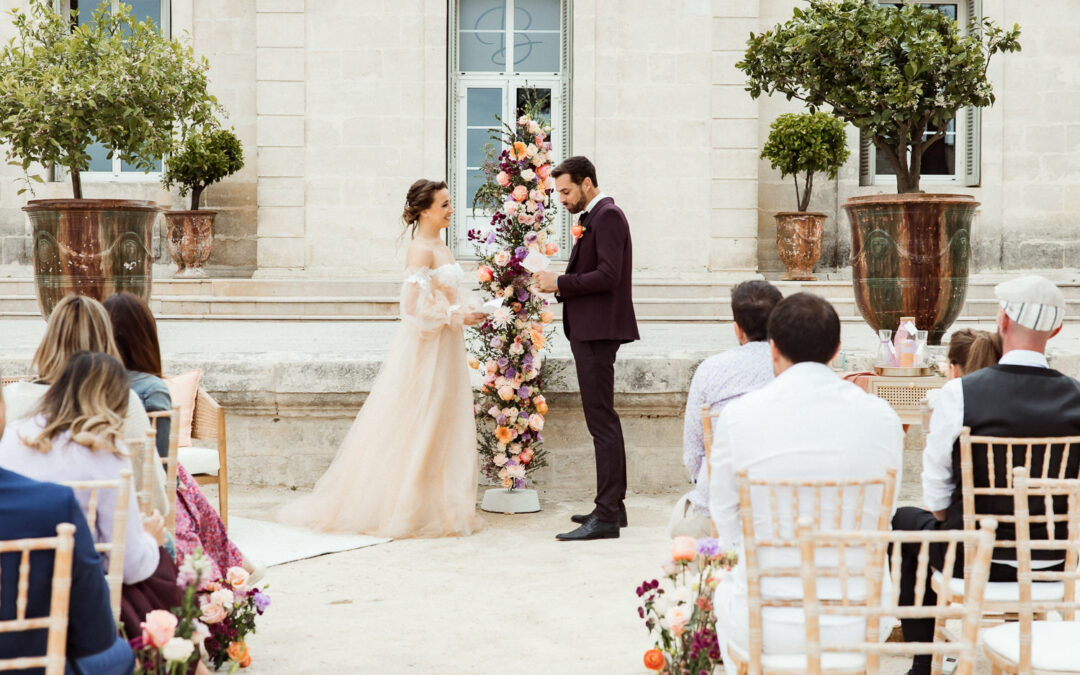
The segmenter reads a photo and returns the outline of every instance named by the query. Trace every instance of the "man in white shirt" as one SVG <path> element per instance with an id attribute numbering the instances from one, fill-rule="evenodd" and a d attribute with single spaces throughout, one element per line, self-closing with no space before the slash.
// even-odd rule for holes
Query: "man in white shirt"
<path id="1" fill-rule="evenodd" d="M 976 436 L 1028 437 L 1080 435 L 1080 382 L 1049 368 L 1045 355 L 1046 343 L 1061 330 L 1065 307 L 1064 295 L 1052 282 L 1037 276 L 1024 276 L 998 285 L 994 292 L 999 301 L 998 328 L 1004 353 L 998 364 L 947 382 L 936 399 L 923 454 L 922 486 L 925 509 L 910 507 L 898 509 L 892 525 L 896 530 L 963 529 L 963 516 L 958 437 L 965 426 Z M 903 553 L 900 604 L 914 603 L 917 546 L 904 546 Z M 1015 551 L 997 550 L 991 568 L 990 581 L 1016 581 Z M 904 635 L 907 641 L 930 642 L 933 638 L 933 620 L 902 620 Z M 1012 515 L 1013 507 L 1011 495 L 986 498 L 979 511 Z M 989 485 L 986 454 L 973 452 L 973 474 L 977 485 Z M 930 655 L 915 656 L 910 674 L 919 675 L 930 673 Z M 944 546 L 931 546 L 930 564 L 940 569 L 944 562 Z M 998 539 L 1015 539 L 1013 524 L 999 522 Z M 1036 550 L 1034 566 L 1049 567 L 1056 563 L 1045 555 L 1052 552 Z M 1080 471 L 1080 457 L 1074 455 L 1066 469 L 1066 477 L 1076 477 Z M 1046 454 L 1044 448 L 1035 448 L 1031 458 L 1034 466 L 1041 466 Z M 1046 538 L 1046 526 L 1033 523 L 1032 537 Z M 963 552 L 958 549 L 954 575 L 963 575 Z M 934 604 L 937 598 L 927 584 L 924 604 Z M 1014 466 L 1023 466 L 1026 458 L 1018 452 L 1013 458 Z M 1041 504 L 1031 504 L 1033 516 L 1044 513 Z M 1003 464 L 997 474 L 1004 477 Z"/>
<path id="2" fill-rule="evenodd" d="M 684 421 L 683 461 L 694 484 L 694 488 L 676 503 L 670 523 L 671 536 L 706 537 L 710 535 L 708 465 L 705 461 L 705 452 L 702 421 L 702 406 L 708 405 L 713 414 L 717 414 L 729 403 L 750 391 L 756 390 L 771 381 L 774 376 L 770 349 L 767 339 L 767 323 L 770 313 L 783 296 L 777 288 L 763 280 L 751 280 L 739 284 L 731 290 L 731 304 L 734 321 L 733 327 L 739 346 L 704 360 L 695 371 L 689 390 Z"/>
<path id="3" fill-rule="evenodd" d="M 883 401 L 841 378 L 827 366 L 840 348 L 840 323 L 834 308 L 821 297 L 799 292 L 779 302 L 770 316 L 767 331 L 776 379 L 758 390 L 747 393 L 724 408 L 716 424 L 711 459 L 710 510 L 722 547 L 742 548 L 736 471 L 746 468 L 752 478 L 829 480 L 884 477 L 890 468 L 901 470 L 903 430 L 897 414 Z M 733 575 L 718 586 L 716 595 L 717 633 L 726 658 L 729 640 L 745 647 L 747 640 L 746 572 L 740 564 Z M 764 645 L 766 653 L 804 653 L 805 636 L 801 609 L 775 608 L 764 613 Z M 822 639 L 863 639 L 866 624 L 857 618 L 837 617 L 841 620 L 822 625 Z M 767 500 L 754 504 L 755 530 L 771 531 Z M 763 553 L 761 563 L 798 565 L 798 550 L 777 552 L 769 561 Z M 779 579 L 774 591 L 789 597 L 801 596 L 801 583 L 795 578 L 785 589 Z M 855 504 L 844 502 L 845 523 L 852 522 Z M 822 498 L 823 513 L 836 505 L 825 503 L 827 496 Z M 875 517 L 864 521 L 866 527 L 876 527 Z M 810 515 L 812 504 L 803 504 L 804 515 Z"/>

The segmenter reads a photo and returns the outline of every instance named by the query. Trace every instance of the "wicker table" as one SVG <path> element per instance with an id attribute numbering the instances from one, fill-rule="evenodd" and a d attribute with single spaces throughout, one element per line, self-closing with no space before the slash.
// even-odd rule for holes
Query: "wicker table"
<path id="1" fill-rule="evenodd" d="M 941 376 L 903 377 L 872 375 L 867 378 L 866 391 L 883 399 L 896 411 L 902 423 L 906 425 L 923 425 L 922 403 L 930 390 L 941 388 L 947 380 Z"/>

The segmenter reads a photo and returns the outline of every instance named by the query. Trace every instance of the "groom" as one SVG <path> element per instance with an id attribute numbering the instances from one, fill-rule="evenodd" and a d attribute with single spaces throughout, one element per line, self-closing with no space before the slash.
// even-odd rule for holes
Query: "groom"
<path id="1" fill-rule="evenodd" d="M 595 168 L 590 160 L 581 155 L 564 160 L 552 172 L 561 204 L 572 214 L 582 214 L 572 231 L 576 239 L 565 273 L 560 276 L 546 270 L 535 274 L 540 292 L 554 292 L 563 306 L 563 331 L 570 343 L 575 362 L 586 423 L 594 442 L 597 482 L 595 509 L 589 514 L 571 516 L 581 526 L 570 532 L 557 535 L 557 539 L 568 541 L 619 537 L 619 529 L 628 525 L 624 503 L 627 480 L 624 442 L 619 418 L 614 408 L 614 365 L 617 351 L 622 344 L 639 339 L 631 294 L 632 246 L 627 218 L 613 200 L 598 190 Z"/>

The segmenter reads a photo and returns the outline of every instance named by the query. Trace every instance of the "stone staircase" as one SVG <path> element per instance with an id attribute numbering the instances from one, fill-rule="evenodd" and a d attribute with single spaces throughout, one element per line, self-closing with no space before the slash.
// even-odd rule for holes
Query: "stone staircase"
<path id="1" fill-rule="evenodd" d="M 399 282 L 387 280 L 277 279 L 252 279 L 220 278 L 200 280 L 180 280 L 160 277 L 154 281 L 151 307 L 159 319 L 185 320 L 206 319 L 234 320 L 319 321 L 393 321 L 397 319 Z M 679 281 L 639 279 L 634 288 L 635 307 L 640 322 L 686 323 L 731 321 L 730 292 L 737 280 L 707 280 Z M 773 281 L 785 295 L 802 291 L 817 293 L 832 301 L 843 321 L 861 321 L 854 299 L 849 279 L 834 278 L 811 282 Z M 38 313 L 33 281 L 27 277 L 0 278 L 0 318 L 35 317 Z M 992 287 L 1004 277 L 1000 275 L 976 275 L 971 279 L 966 303 L 959 320 L 963 322 L 993 321 L 998 305 L 993 298 Z M 1068 321 L 1080 321 L 1080 279 L 1057 274 L 1056 280 L 1066 294 L 1069 305 Z"/>

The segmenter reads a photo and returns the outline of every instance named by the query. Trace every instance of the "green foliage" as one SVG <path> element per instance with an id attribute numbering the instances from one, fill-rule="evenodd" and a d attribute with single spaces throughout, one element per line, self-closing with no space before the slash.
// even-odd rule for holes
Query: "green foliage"
<path id="1" fill-rule="evenodd" d="M 184 136 L 189 126 L 207 123 L 213 116 L 217 99 L 207 93 L 208 61 L 196 57 L 190 47 L 160 35 L 152 21 L 134 22 L 129 6 L 121 3 L 119 12 L 110 12 L 106 1 L 94 12 L 92 21 L 73 27 L 73 20 L 54 13 L 48 0 L 30 0 L 28 9 L 11 11 L 16 35 L 0 53 L 0 141 L 9 145 L 9 162 L 21 167 L 29 180 L 32 164 L 65 166 L 71 174 L 74 196 L 82 197 L 79 173 L 89 167 L 88 147 L 98 140 L 110 150 L 110 157 L 117 155 L 146 172 L 153 168 L 153 158 L 164 156 L 171 148 L 175 131 Z"/>
<path id="2" fill-rule="evenodd" d="M 810 200 L 814 174 L 822 171 L 831 180 L 836 178 L 838 171 L 849 156 L 844 125 L 837 117 L 823 112 L 809 113 L 792 113 L 780 115 L 772 124 L 769 136 L 761 154 L 762 158 L 769 160 L 773 168 L 779 170 L 783 177 L 794 176 L 799 211 L 806 211 Z M 800 175 L 804 176 L 804 186 L 801 192 L 797 181 Z"/>
<path id="3" fill-rule="evenodd" d="M 1006 32 L 991 20 L 973 21 L 965 35 L 956 22 L 937 11 L 914 3 L 898 8 L 860 0 L 810 0 L 808 9 L 796 8 L 792 19 L 762 34 L 751 34 L 744 60 L 736 65 L 748 76 L 747 89 L 752 97 L 778 92 L 808 102 L 813 110 L 828 104 L 838 116 L 867 133 L 896 171 L 899 192 L 918 192 L 922 155 L 926 148 L 944 136 L 945 125 L 965 106 L 984 107 L 994 104 L 994 93 L 985 73 L 992 54 L 1019 51 L 1019 25 Z"/>
<path id="4" fill-rule="evenodd" d="M 205 188 L 240 170 L 244 165 L 242 144 L 233 131 L 208 125 L 191 133 L 174 147 L 167 160 L 162 183 L 167 190 L 177 186 L 181 198 L 192 193 L 191 210 L 198 210 L 200 194 Z"/>

